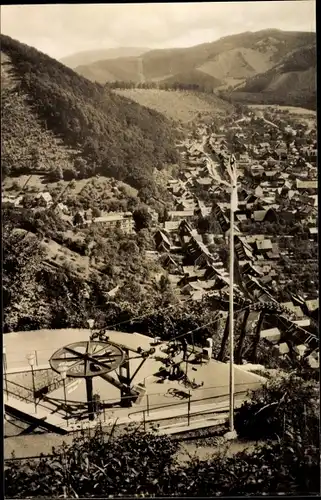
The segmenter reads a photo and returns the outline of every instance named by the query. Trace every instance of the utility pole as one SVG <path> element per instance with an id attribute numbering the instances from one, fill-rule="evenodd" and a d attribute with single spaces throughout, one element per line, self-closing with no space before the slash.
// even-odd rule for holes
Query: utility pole
<path id="1" fill-rule="evenodd" d="M 230 183 L 222 179 L 219 182 L 224 185 L 229 189 L 231 194 L 230 201 L 230 235 L 229 277 L 230 281 L 229 292 L 229 332 L 230 344 L 229 377 L 229 432 L 226 433 L 225 438 L 228 439 L 235 439 L 237 435 L 234 428 L 234 213 L 238 208 L 237 185 L 237 170 L 233 153 L 230 157 L 229 163 L 227 166 L 227 171 L 230 178 Z M 224 347 L 222 346 L 221 352 L 223 357 L 223 351 Z M 214 178 L 212 174 L 213 179 L 218 180 Z"/>
<path id="2" fill-rule="evenodd" d="M 230 186 L 231 190 L 230 207 L 230 245 L 229 268 L 230 279 L 229 294 L 229 335 L 230 339 L 229 374 L 229 431 L 226 435 L 226 439 L 233 439 L 237 437 L 234 427 L 234 387 L 235 389 L 234 380 L 234 213 L 237 209 L 238 202 L 237 195 L 237 173 L 234 155 L 231 155 L 229 164 L 227 169 L 230 177 L 231 182 Z"/>

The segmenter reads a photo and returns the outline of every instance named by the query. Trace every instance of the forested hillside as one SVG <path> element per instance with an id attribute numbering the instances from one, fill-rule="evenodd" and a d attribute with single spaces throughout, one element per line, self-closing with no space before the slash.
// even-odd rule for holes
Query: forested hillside
<path id="1" fill-rule="evenodd" d="M 147 186 L 154 187 L 153 172 L 155 167 L 160 169 L 167 163 L 176 162 L 178 158 L 174 145 L 176 134 L 170 122 L 163 116 L 156 112 L 106 90 L 98 84 L 92 83 L 57 61 L 40 52 L 9 37 L 1 34 L 1 51 L 5 54 L 4 69 L 7 84 L 2 93 L 2 148 L 4 152 L 3 167 L 10 173 L 34 170 L 37 158 L 42 160 L 44 171 L 53 168 L 46 159 L 48 141 L 51 134 L 67 148 L 65 162 L 58 160 L 60 167 L 80 177 L 86 177 L 98 173 L 125 181 L 138 189 Z M 29 162 L 17 157 L 17 151 L 23 151 L 31 158 Z M 30 132 L 37 129 L 33 141 Z M 43 140 L 37 140 L 42 134 Z"/>

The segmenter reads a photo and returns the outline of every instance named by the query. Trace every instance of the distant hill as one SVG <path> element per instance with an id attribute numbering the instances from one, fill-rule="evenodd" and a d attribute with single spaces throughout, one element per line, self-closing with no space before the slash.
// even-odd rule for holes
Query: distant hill
<path id="1" fill-rule="evenodd" d="M 78 66 L 87 65 L 94 63 L 94 62 L 108 59 L 112 59 L 124 57 L 132 57 L 139 56 L 149 51 L 150 50 L 146 48 L 124 47 L 120 47 L 116 48 L 92 50 L 79 52 L 65 57 L 60 60 L 63 64 L 73 69 Z"/>
<path id="2" fill-rule="evenodd" d="M 184 78 L 184 83 L 195 83 L 195 78 L 200 78 L 200 72 L 219 81 L 221 87 L 244 83 L 248 79 L 260 73 L 267 71 L 281 61 L 281 59 L 296 49 L 315 43 L 315 34 L 307 32 L 288 32 L 272 29 L 255 32 L 247 32 L 222 38 L 213 42 L 185 48 L 153 50 L 140 55 L 136 58 L 123 58 L 101 61 L 75 68 L 78 72 L 94 81 L 104 82 L 127 79 L 135 82 L 144 81 L 157 81 L 172 80 Z M 137 59 L 136 66 L 133 59 Z"/>
<path id="3" fill-rule="evenodd" d="M 294 105 L 315 109 L 316 105 L 316 44 L 299 48 L 289 53 L 277 64 L 267 71 L 254 77 L 249 79 L 246 83 L 235 88 L 231 95 L 232 99 L 248 102 L 255 102 Z"/>
<path id="4" fill-rule="evenodd" d="M 93 81 L 103 84 L 109 81 L 117 81 L 115 80 L 139 82 L 144 81 L 144 77 L 141 71 L 141 57 L 125 57 L 123 58 L 99 61 L 89 65 L 84 65 L 76 67 L 76 71 L 83 76 Z"/>
<path id="5" fill-rule="evenodd" d="M 57 61 L 40 52 L 9 37 L 1 34 L 1 50 L 4 55 L 1 65 L 6 84 L 1 93 L 2 107 L 2 167 L 7 175 L 18 173 L 28 173 L 41 168 L 48 172 L 54 169 L 58 170 L 58 176 L 63 175 L 68 171 L 68 176 L 81 178 L 97 174 L 114 177 L 138 188 L 154 186 L 154 167 L 161 169 L 167 163 L 175 162 L 179 159 L 175 147 L 176 133 L 171 124 L 164 116 L 152 110 L 145 108 L 130 100 L 105 90 L 101 85 L 92 83 Z"/>

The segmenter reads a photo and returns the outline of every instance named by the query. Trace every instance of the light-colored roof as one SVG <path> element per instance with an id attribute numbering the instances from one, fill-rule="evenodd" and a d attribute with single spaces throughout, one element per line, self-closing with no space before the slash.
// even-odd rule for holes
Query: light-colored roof
<path id="1" fill-rule="evenodd" d="M 197 179 L 197 183 L 201 185 L 211 185 L 213 181 L 212 178 L 208 177 L 202 177 L 204 178 L 199 178 Z"/>
<path id="2" fill-rule="evenodd" d="M 99 223 L 110 222 L 114 222 L 126 220 L 132 218 L 132 214 L 130 212 L 126 213 L 119 213 L 111 214 L 93 218 L 93 221 L 84 221 L 87 223 L 95 222 Z"/>
<path id="3" fill-rule="evenodd" d="M 279 329 L 277 328 L 272 328 L 270 329 L 262 330 L 260 334 L 261 339 L 262 338 L 265 338 L 269 340 L 276 341 L 280 340 L 281 336 L 281 333 Z"/>
<path id="4" fill-rule="evenodd" d="M 170 217 L 177 217 L 179 218 L 190 217 L 194 215 L 194 210 L 192 209 L 188 210 L 176 211 L 169 211 L 168 213 Z"/>
<path id="5" fill-rule="evenodd" d="M 314 311 L 318 309 L 319 307 L 319 300 L 317 299 L 313 299 L 315 300 L 308 300 L 304 302 L 309 310 L 310 311 Z"/>
<path id="6" fill-rule="evenodd" d="M 318 184 L 317 180 L 303 181 L 299 179 L 296 179 L 296 185 L 297 189 L 317 189 L 318 185 Z"/>
<path id="7" fill-rule="evenodd" d="M 256 241 L 257 248 L 260 250 L 263 250 L 272 249 L 272 243 L 270 239 L 266 239 L 262 241 Z"/>
<path id="8" fill-rule="evenodd" d="M 264 219 L 267 213 L 267 210 L 261 210 L 259 211 L 254 211 L 253 214 L 253 219 L 258 222 L 262 222 Z"/>
<path id="9" fill-rule="evenodd" d="M 174 231 L 178 229 L 180 222 L 181 221 L 166 221 L 164 224 L 164 226 L 165 230 L 170 231 Z"/>
<path id="10" fill-rule="evenodd" d="M 48 202 L 52 201 L 52 197 L 50 193 L 48 192 L 40 192 L 42 193 L 38 193 L 36 196 L 37 199 L 42 198 L 46 201 Z"/>

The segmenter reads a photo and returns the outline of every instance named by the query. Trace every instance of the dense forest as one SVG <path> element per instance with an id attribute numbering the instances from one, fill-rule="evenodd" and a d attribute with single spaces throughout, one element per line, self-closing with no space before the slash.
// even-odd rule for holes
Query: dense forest
<path id="1" fill-rule="evenodd" d="M 153 173 L 154 168 L 161 169 L 168 163 L 178 162 L 178 155 L 175 149 L 175 141 L 177 134 L 171 123 L 155 111 L 144 108 L 130 100 L 107 91 L 101 85 L 90 82 L 62 64 L 37 50 L 1 34 L 1 50 L 8 59 L 3 63 L 11 80 L 15 85 L 7 89 L 2 96 L 2 122 L 3 146 L 5 153 L 5 170 L 10 173 L 21 173 L 21 164 L 15 156 L 17 149 L 21 150 L 19 142 L 23 141 L 25 135 L 30 136 L 28 119 L 15 121 L 15 115 L 21 116 L 15 110 L 16 105 L 22 106 L 20 96 L 28 104 L 31 114 L 39 119 L 44 131 L 52 131 L 58 139 L 62 139 L 64 146 L 74 149 L 74 176 L 87 177 L 98 173 L 125 181 L 138 189 L 154 185 Z M 38 148 L 34 145 L 34 156 L 42 157 L 44 146 L 43 140 Z M 24 169 L 30 167 L 23 162 Z"/>
<path id="2" fill-rule="evenodd" d="M 183 79 L 182 80 L 178 74 L 177 77 L 173 77 L 167 80 L 158 82 L 153 81 L 147 82 L 139 82 L 118 80 L 114 81 L 106 82 L 105 87 L 107 89 L 145 89 L 149 90 L 151 89 L 183 91 L 192 91 L 208 93 L 213 93 L 213 89 L 218 85 L 216 85 L 210 81 L 206 81 L 205 77 L 203 81 L 196 82 L 188 81 L 188 78 Z M 207 80 L 211 80 L 209 76 Z M 212 80 L 214 81 L 214 77 Z"/>

